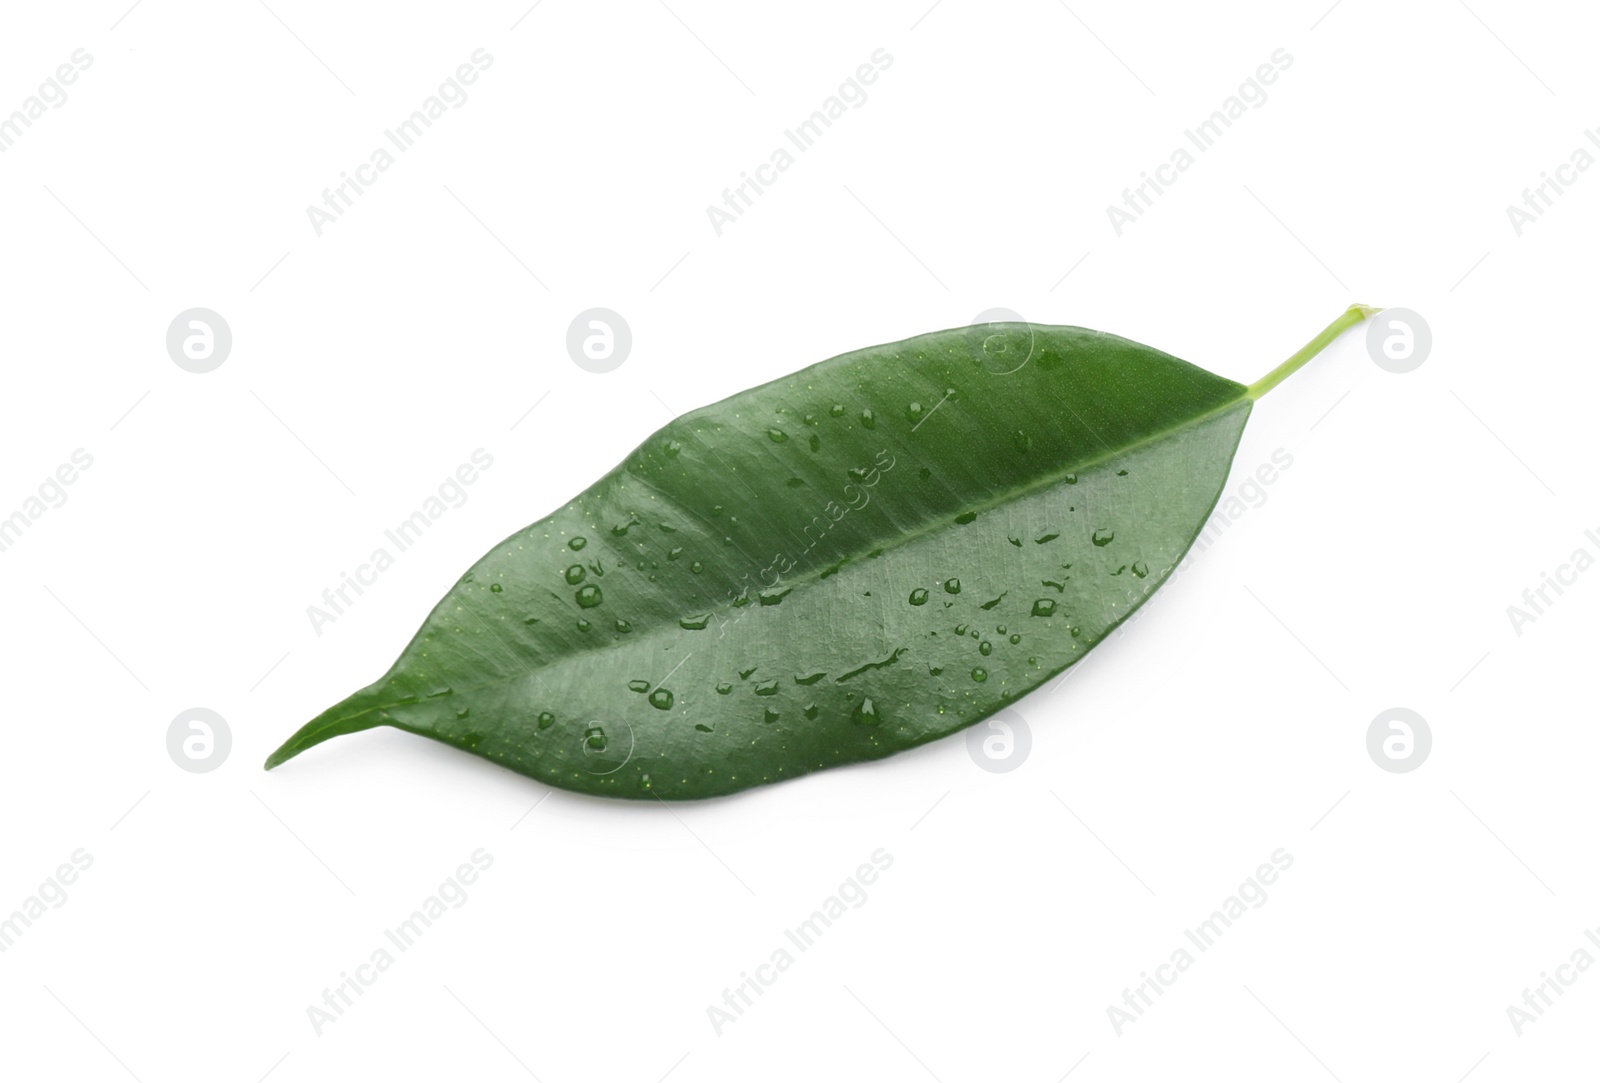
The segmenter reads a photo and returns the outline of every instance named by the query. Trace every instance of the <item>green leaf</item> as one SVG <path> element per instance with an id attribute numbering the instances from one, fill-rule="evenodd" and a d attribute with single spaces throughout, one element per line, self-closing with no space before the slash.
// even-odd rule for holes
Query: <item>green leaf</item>
<path id="1" fill-rule="evenodd" d="M 310 721 L 266 761 L 271 768 L 330 737 L 384 725 L 427 736 L 567 790 L 626 797 L 703 798 L 891 754 L 939 738 L 987 717 L 1080 660 L 1167 580 L 1215 507 L 1254 401 L 1373 310 L 1355 305 L 1290 360 L 1249 388 L 1141 344 L 1084 328 L 991 324 L 940 332 L 840 356 L 673 420 L 571 503 L 493 547 L 444 597 L 387 675 Z"/>

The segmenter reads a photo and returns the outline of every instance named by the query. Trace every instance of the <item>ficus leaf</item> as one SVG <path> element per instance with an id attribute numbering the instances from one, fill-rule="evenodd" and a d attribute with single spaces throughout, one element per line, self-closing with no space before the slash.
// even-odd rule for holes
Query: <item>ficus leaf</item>
<path id="1" fill-rule="evenodd" d="M 567 790 L 626 797 L 703 798 L 895 753 L 975 724 L 1077 662 L 1152 595 L 1177 566 L 1216 505 L 1253 402 L 1373 310 L 1355 305 L 1280 367 L 1249 388 L 1119 336 L 1077 328 L 987 323 L 848 353 L 674 419 L 568 505 L 497 544 L 444 596 L 387 675 L 311 720 L 266 761 L 271 768 L 331 737 L 383 725 L 430 737 Z"/>

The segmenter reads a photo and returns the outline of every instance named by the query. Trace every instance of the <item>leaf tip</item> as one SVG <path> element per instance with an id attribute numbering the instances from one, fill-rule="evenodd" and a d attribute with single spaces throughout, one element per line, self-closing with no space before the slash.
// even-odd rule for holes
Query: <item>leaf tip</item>
<path id="1" fill-rule="evenodd" d="M 263 769 L 269 771 L 312 747 L 332 738 L 392 723 L 392 719 L 380 708 L 374 708 L 363 698 L 370 695 L 372 689 L 367 689 L 317 716 L 298 730 L 265 760 Z"/>

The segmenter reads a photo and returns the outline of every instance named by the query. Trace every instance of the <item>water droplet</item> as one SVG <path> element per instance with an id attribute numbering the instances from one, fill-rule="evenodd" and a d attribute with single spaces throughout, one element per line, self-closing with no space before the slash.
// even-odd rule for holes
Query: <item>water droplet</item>
<path id="1" fill-rule="evenodd" d="M 1019 644 L 1022 638 L 1020 634 L 1012 634 L 1009 638 L 1009 642 L 1014 645 Z"/>
<path id="2" fill-rule="evenodd" d="M 696 724 L 695 729 L 700 732 L 707 733 L 713 732 L 711 727 L 704 724 Z"/>
<path id="3" fill-rule="evenodd" d="M 682 449 L 681 443 L 677 440 L 669 439 L 664 446 L 664 451 L 667 456 L 671 457 L 675 457 L 679 455 Z"/>
<path id="4" fill-rule="evenodd" d="M 638 786 L 640 790 L 649 791 L 652 786 L 651 776 L 647 773 L 643 773 L 638 780 Z"/>
<path id="5" fill-rule="evenodd" d="M 619 619 L 615 621 L 615 630 L 619 633 L 625 634 L 631 632 L 631 624 L 625 620 Z"/>
<path id="6" fill-rule="evenodd" d="M 1117 472 L 1117 476 L 1122 477 L 1128 476 L 1129 472 L 1125 469 L 1122 469 Z"/>
<path id="7" fill-rule="evenodd" d="M 1053 615 L 1056 609 L 1057 605 L 1056 601 L 1046 598 L 1042 598 L 1035 601 L 1032 608 L 1032 615 L 1038 617 L 1048 617 Z"/>
<path id="8" fill-rule="evenodd" d="M 764 722 L 768 724 L 774 723 L 779 720 L 780 714 L 776 709 L 768 707 L 764 713 Z"/>
<path id="9" fill-rule="evenodd" d="M 937 676 L 943 673 L 943 666 L 928 665 L 928 672 L 930 676 Z"/>
<path id="10" fill-rule="evenodd" d="M 550 711 L 542 711 L 537 717 L 537 725 L 540 730 L 547 729 L 555 722 L 555 716 Z"/>
<path id="11" fill-rule="evenodd" d="M 819 709 L 815 703 L 810 703 L 805 706 L 803 713 L 807 719 L 814 719 L 818 717 Z"/>
<path id="12" fill-rule="evenodd" d="M 804 675 L 795 675 L 794 680 L 797 685 L 808 686 L 816 683 L 821 680 L 826 676 L 825 672 L 817 671 Z"/>
<path id="13" fill-rule="evenodd" d="M 700 561 L 695 561 L 690 564 L 690 569 L 693 574 L 700 574 L 703 570 L 703 565 Z"/>
<path id="14" fill-rule="evenodd" d="M 1065 483 L 1069 485 L 1075 485 L 1078 481 L 1078 476 L 1074 473 L 1068 473 L 1064 479 Z"/>
<path id="15" fill-rule="evenodd" d="M 653 707 L 663 710 L 670 709 L 673 703 L 673 695 L 671 691 L 659 688 L 649 694 L 648 701 Z"/>
<path id="16" fill-rule="evenodd" d="M 755 672 L 757 667 L 750 667 L 750 668 L 740 671 L 740 676 L 742 680 L 747 680 Z"/>
<path id="17" fill-rule="evenodd" d="M 860 705 L 854 711 L 854 721 L 859 724 L 868 725 L 877 725 L 881 720 L 878 714 L 876 707 L 870 697 L 864 697 Z"/>
<path id="18" fill-rule="evenodd" d="M 982 656 L 989 656 L 992 652 L 992 644 L 988 641 L 981 641 L 979 647 L 979 651 Z"/>
<path id="19" fill-rule="evenodd" d="M 579 631 L 586 632 L 590 630 L 591 626 L 590 621 L 581 618 L 577 621 L 576 626 Z"/>
<path id="20" fill-rule="evenodd" d="M 775 678 L 758 683 L 755 689 L 755 694 L 759 696 L 769 696 L 776 695 L 779 690 L 779 683 Z"/>
<path id="21" fill-rule="evenodd" d="M 1110 544 L 1114 539 L 1115 535 L 1114 531 L 1098 529 L 1092 533 L 1092 539 L 1093 544 L 1099 547 L 1104 547 Z"/>
<path id="22" fill-rule="evenodd" d="M 968 628 L 967 624 L 958 624 L 954 630 L 955 634 L 959 636 L 963 636 L 967 634 Z"/>
<path id="23" fill-rule="evenodd" d="M 715 687 L 716 692 L 720 695 L 726 695 L 730 693 L 732 689 L 732 683 L 724 682 L 722 683 L 718 683 Z"/>
<path id="24" fill-rule="evenodd" d="M 579 606 L 586 609 L 596 607 L 602 603 L 603 597 L 600 588 L 592 583 L 583 587 L 576 593 L 576 601 Z"/>
<path id="25" fill-rule="evenodd" d="M 449 696 L 453 694 L 453 689 L 449 685 L 441 686 L 431 691 L 426 694 L 428 698 L 440 698 Z"/>
<path id="26" fill-rule="evenodd" d="M 568 567 L 565 571 L 564 575 L 566 580 L 569 585 L 576 585 L 582 583 L 588 573 L 582 564 L 575 564 Z"/>
<path id="27" fill-rule="evenodd" d="M 978 513 L 974 511 L 968 511 L 960 514 L 956 516 L 954 522 L 958 525 L 966 525 L 976 520 Z"/>
<path id="28" fill-rule="evenodd" d="M 1132 567 L 1134 574 L 1141 579 L 1147 577 L 1149 573 L 1149 568 L 1146 562 L 1142 561 L 1136 561 Z"/>
<path id="29" fill-rule="evenodd" d="M 785 432 L 779 429 L 774 428 L 768 430 L 767 434 L 770 440 L 775 443 L 783 443 L 788 441 L 789 437 Z"/>
<path id="30" fill-rule="evenodd" d="M 762 591 L 759 596 L 759 601 L 762 606 L 774 606 L 780 604 L 787 594 L 792 591 L 793 587 L 788 587 L 781 590 Z"/>
<path id="31" fill-rule="evenodd" d="M 669 550 L 667 557 L 668 560 L 676 560 L 683 554 L 683 547 L 676 547 Z"/>
<path id="32" fill-rule="evenodd" d="M 1060 536 L 1058 532 L 1050 532 L 1037 537 L 1035 540 L 1037 544 L 1044 544 Z"/>
<path id="33" fill-rule="evenodd" d="M 458 710 L 456 715 L 457 719 L 465 719 L 470 713 L 470 708 L 463 707 Z"/>
<path id="34" fill-rule="evenodd" d="M 681 618 L 679 622 L 681 628 L 688 630 L 704 630 L 708 625 L 711 615 L 709 613 L 696 616 Z"/>
<path id="35" fill-rule="evenodd" d="M 1032 441 L 1032 437 L 1023 431 L 1019 430 L 1013 433 L 1013 441 L 1019 452 L 1026 453 L 1031 452 Z"/>
<path id="36" fill-rule="evenodd" d="M 632 525 L 635 525 L 633 521 L 628 522 L 615 525 L 611 528 L 611 532 L 614 536 L 621 537 L 626 536 Z"/>
<path id="37" fill-rule="evenodd" d="M 608 744 L 608 739 L 602 727 L 595 725 L 591 725 L 585 730 L 584 745 L 587 751 L 597 752 L 604 752 Z"/>
<path id="38" fill-rule="evenodd" d="M 829 413 L 833 417 L 841 417 L 845 412 L 846 408 L 841 404 L 835 404 L 830 407 Z"/>
<path id="39" fill-rule="evenodd" d="M 986 682 L 988 675 L 987 670 L 981 667 L 976 667 L 971 672 L 971 678 L 974 682 L 981 683 Z"/>
<path id="40" fill-rule="evenodd" d="M 820 451 L 821 445 L 820 437 L 814 433 L 809 436 L 808 445 L 813 453 Z"/>
<path id="41" fill-rule="evenodd" d="M 641 694 L 650 691 L 650 682 L 643 680 L 633 680 L 628 683 L 629 690 Z"/>
<path id="42" fill-rule="evenodd" d="M 501 593 L 503 590 L 503 586 L 499 583 L 492 583 L 489 588 L 490 592 L 495 593 Z"/>
<path id="43" fill-rule="evenodd" d="M 996 633 L 1000 635 L 1005 635 L 1007 630 L 1006 625 L 997 625 L 996 629 Z"/>
<path id="44" fill-rule="evenodd" d="M 861 416 L 863 425 L 869 429 L 874 429 L 876 424 L 875 416 L 872 410 L 870 409 L 864 409 Z"/>
<path id="45" fill-rule="evenodd" d="M 919 606 L 923 605 L 928 601 L 929 593 L 926 589 L 918 588 L 910 592 L 909 603 L 914 606 Z"/>
<path id="46" fill-rule="evenodd" d="M 915 423 L 920 421 L 924 414 L 924 407 L 918 402 L 911 402 L 906 409 L 906 416 L 908 421 Z"/>
<path id="47" fill-rule="evenodd" d="M 568 545 L 573 551 L 580 551 L 586 546 L 587 542 L 586 537 L 578 536 L 569 540 Z"/>
<path id="48" fill-rule="evenodd" d="M 953 595 L 960 593 L 961 586 L 958 578 L 949 578 L 943 585 L 946 592 Z"/>

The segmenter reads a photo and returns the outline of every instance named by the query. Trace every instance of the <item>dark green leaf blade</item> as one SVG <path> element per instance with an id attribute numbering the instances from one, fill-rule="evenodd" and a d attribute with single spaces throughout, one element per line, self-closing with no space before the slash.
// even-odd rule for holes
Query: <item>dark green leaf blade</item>
<path id="1" fill-rule="evenodd" d="M 627 797 L 701 798 L 891 754 L 972 725 L 1079 660 L 1156 590 L 1181 560 L 1217 501 L 1253 401 L 1247 388 L 1138 343 L 1081 328 L 994 324 L 941 332 L 841 356 L 676 419 L 564 508 L 493 547 L 439 603 L 388 675 L 312 720 L 267 761 L 270 768 L 329 737 L 385 724 L 431 737 L 565 789 Z"/>

